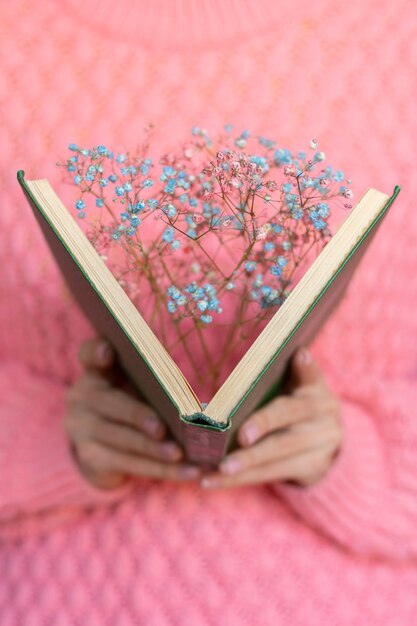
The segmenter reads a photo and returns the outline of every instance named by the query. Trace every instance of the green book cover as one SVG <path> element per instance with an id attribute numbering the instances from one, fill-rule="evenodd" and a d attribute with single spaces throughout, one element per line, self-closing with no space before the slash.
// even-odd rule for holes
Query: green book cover
<path id="1" fill-rule="evenodd" d="M 238 428 L 254 409 L 263 405 L 280 392 L 290 358 L 298 346 L 308 344 L 340 301 L 353 274 L 383 218 L 399 193 L 400 187 L 396 186 L 391 196 L 375 192 L 380 195 L 373 219 L 359 235 L 336 269 L 329 275 L 303 315 L 297 316 L 287 336 L 275 346 L 265 363 L 244 391 L 234 398 L 236 386 L 233 382 L 235 373 L 259 342 L 259 337 L 203 412 L 198 399 L 176 365 L 169 356 L 149 327 L 141 327 L 146 334 L 145 348 L 148 344 L 153 348 L 147 352 L 139 347 L 135 337 L 134 326 L 123 321 L 122 317 L 104 294 L 103 281 L 117 294 L 132 322 L 144 322 L 132 303 L 46 180 L 26 181 L 22 170 L 16 175 L 67 284 L 79 306 L 100 335 L 106 337 L 114 346 L 121 364 L 128 376 L 148 403 L 152 405 L 167 423 L 174 437 L 183 445 L 187 458 L 195 463 L 216 465 L 228 451 L 236 445 L 235 436 Z M 80 257 L 79 248 L 88 248 L 90 257 L 94 259 L 102 279 L 101 283 L 89 261 Z M 170 359 L 170 379 L 161 373 L 159 359 Z M 70 230 L 78 242 L 77 246 L 70 242 L 65 232 Z M 176 389 L 181 389 L 187 403 L 181 405 Z M 221 409 L 231 397 L 232 405 L 225 414 Z M 322 252 L 306 274 L 313 272 Z M 287 303 L 293 297 L 291 293 L 280 309 L 288 307 Z M 275 321 L 277 313 L 263 332 Z M 60 220 L 65 222 L 66 228 L 59 224 Z"/>

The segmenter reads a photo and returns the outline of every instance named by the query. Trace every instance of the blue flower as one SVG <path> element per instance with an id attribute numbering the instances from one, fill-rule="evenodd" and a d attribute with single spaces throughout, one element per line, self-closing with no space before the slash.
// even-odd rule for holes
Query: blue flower
<path id="1" fill-rule="evenodd" d="M 281 267 L 285 267 L 287 264 L 287 260 L 284 256 L 280 255 L 277 259 L 276 261 L 277 265 Z"/>
<path id="2" fill-rule="evenodd" d="M 176 311 L 177 307 L 174 301 L 170 300 L 169 300 L 167 304 L 167 308 L 169 312 L 169 313 L 173 313 Z"/>
<path id="3" fill-rule="evenodd" d="M 169 296 L 175 300 L 179 298 L 181 294 L 180 290 L 176 287 L 173 285 L 172 285 L 167 288 L 167 292 Z"/>
<path id="4" fill-rule="evenodd" d="M 115 188 L 115 192 L 117 196 L 122 197 L 120 196 L 124 196 L 125 192 L 123 187 L 119 186 L 116 186 Z"/>
<path id="5" fill-rule="evenodd" d="M 106 187 L 108 184 L 108 179 L 104 178 L 103 177 L 100 181 L 100 186 L 102 187 Z"/>
<path id="6" fill-rule="evenodd" d="M 212 317 L 211 315 L 202 315 L 200 318 L 202 322 L 206 324 L 211 323 L 213 318 Z"/>
<path id="7" fill-rule="evenodd" d="M 262 167 L 263 171 L 266 172 L 269 170 L 269 165 L 268 165 L 266 157 L 259 156 L 255 155 L 251 155 L 249 160 L 254 163 Z"/>
<path id="8" fill-rule="evenodd" d="M 275 146 L 276 142 L 268 139 L 264 137 L 260 136 L 257 136 L 258 140 L 261 145 L 267 148 L 271 148 L 271 149 Z"/>
<path id="9" fill-rule="evenodd" d="M 99 209 L 100 208 L 104 206 L 104 203 L 102 199 L 100 198 L 96 198 L 96 205 Z"/>
<path id="10" fill-rule="evenodd" d="M 132 206 L 131 210 L 133 213 L 137 213 L 143 211 L 145 208 L 145 201 L 143 200 L 141 200 L 137 202 L 136 205 Z"/>
<path id="11" fill-rule="evenodd" d="M 76 175 L 73 180 L 76 185 L 80 185 L 82 181 L 82 177 L 80 175 Z"/>
<path id="12" fill-rule="evenodd" d="M 77 209 L 79 209 L 80 210 L 85 208 L 85 203 L 82 199 L 78 199 L 80 200 L 77 200 L 75 205 Z"/>
<path id="13" fill-rule="evenodd" d="M 173 227 L 169 226 L 165 229 L 165 230 L 162 236 L 162 238 L 165 242 L 169 243 L 173 241 L 174 239 L 175 232 Z"/>
<path id="14" fill-rule="evenodd" d="M 324 218 L 328 216 L 330 212 L 330 209 L 328 204 L 323 202 L 322 203 L 318 203 L 316 209 L 317 207 L 317 213 L 320 217 Z"/>
<path id="15" fill-rule="evenodd" d="M 265 251 L 270 251 L 274 250 L 275 246 L 276 245 L 272 242 L 265 242 L 263 247 Z"/>
<path id="16" fill-rule="evenodd" d="M 175 175 L 176 171 L 173 167 L 169 166 L 165 166 L 163 169 L 164 174 L 169 177 Z"/>
<path id="17" fill-rule="evenodd" d="M 126 192 L 128 192 L 132 191 L 132 187 L 131 183 L 127 182 L 126 182 L 123 187 Z"/>
<path id="18" fill-rule="evenodd" d="M 220 302 L 219 301 L 216 297 L 211 297 L 213 298 L 210 298 L 208 305 L 209 310 L 217 310 L 219 306 Z"/>
<path id="19" fill-rule="evenodd" d="M 340 182 L 344 180 L 344 172 L 342 171 L 336 171 L 334 174 L 334 179 L 336 182 Z"/>
<path id="20" fill-rule="evenodd" d="M 208 305 L 207 301 L 205 300 L 199 300 L 196 305 L 197 307 L 200 311 L 204 311 L 207 309 Z"/>
<path id="21" fill-rule="evenodd" d="M 110 174 L 108 178 L 111 182 L 115 183 L 117 180 L 117 175 L 113 174 Z"/>
<path id="22" fill-rule="evenodd" d="M 152 209 L 153 209 L 157 208 L 158 204 L 158 200 L 156 199 L 148 199 L 147 201 L 147 205 Z"/>
<path id="23" fill-rule="evenodd" d="M 178 177 L 178 181 L 177 182 L 178 186 L 183 188 L 184 189 L 189 189 L 190 187 L 190 185 L 188 181 L 183 178 Z"/>
<path id="24" fill-rule="evenodd" d="M 325 228 L 327 224 L 326 223 L 326 222 L 320 219 L 321 220 L 315 220 L 313 223 L 314 228 L 317 230 L 321 230 Z"/>
<path id="25" fill-rule="evenodd" d="M 270 273 L 274 275 L 275 276 L 279 276 L 282 274 L 282 270 L 280 266 L 275 265 L 270 268 Z"/>
<path id="26" fill-rule="evenodd" d="M 70 149 L 68 150 L 74 151 L 78 151 L 78 148 L 76 144 L 74 143 L 70 143 L 68 147 Z"/>
<path id="27" fill-rule="evenodd" d="M 164 192 L 172 194 L 175 190 L 176 184 L 176 180 L 174 179 L 169 179 L 167 183 L 164 188 Z"/>
<path id="28" fill-rule="evenodd" d="M 257 266 L 256 262 L 252 261 L 246 261 L 244 265 L 246 271 L 249 272 L 255 271 Z"/>
<path id="29" fill-rule="evenodd" d="M 287 164 L 291 163 L 291 153 L 288 149 L 284 148 L 283 148 L 276 150 L 274 154 L 274 162 L 276 165 L 280 165 Z"/>
<path id="30" fill-rule="evenodd" d="M 163 210 L 167 215 L 168 217 L 173 218 L 177 213 L 177 211 L 174 205 L 172 204 L 168 204 Z"/>
<path id="31" fill-rule="evenodd" d="M 253 286 L 258 288 L 262 286 L 263 280 L 263 274 L 258 274 L 253 282 Z"/>

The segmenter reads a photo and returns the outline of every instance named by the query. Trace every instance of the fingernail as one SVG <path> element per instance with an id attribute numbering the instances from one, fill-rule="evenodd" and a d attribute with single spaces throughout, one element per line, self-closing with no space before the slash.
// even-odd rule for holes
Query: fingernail
<path id="1" fill-rule="evenodd" d="M 185 478 L 197 478 L 200 474 L 200 470 L 198 467 L 194 466 L 184 466 L 180 468 L 180 474 Z"/>
<path id="2" fill-rule="evenodd" d="M 163 442 L 159 447 L 160 450 L 163 455 L 171 458 L 176 457 L 178 457 L 181 452 L 180 448 L 175 443 L 171 442 Z"/>
<path id="3" fill-rule="evenodd" d="M 229 458 L 231 459 L 225 459 L 220 465 L 220 471 L 226 474 L 234 474 L 240 471 L 242 466 L 240 461 L 238 459 L 234 458 Z"/>
<path id="4" fill-rule="evenodd" d="M 96 351 L 96 356 L 99 361 L 100 362 L 104 363 L 108 361 L 112 354 L 112 349 L 110 345 L 106 342 L 101 342 Z"/>
<path id="5" fill-rule="evenodd" d="M 214 479 L 205 477 L 207 478 L 203 478 L 200 482 L 201 487 L 204 488 L 216 488 L 214 487 L 218 486 L 218 481 Z"/>
<path id="6" fill-rule="evenodd" d="M 144 428 L 149 434 L 154 435 L 160 434 L 164 431 L 164 427 L 162 423 L 159 418 L 154 415 L 148 415 L 145 419 L 144 424 Z"/>
<path id="7" fill-rule="evenodd" d="M 302 365 L 307 365 L 311 363 L 312 359 L 312 355 L 311 355 L 310 351 L 305 348 L 302 348 L 299 354 L 299 363 Z"/>
<path id="8" fill-rule="evenodd" d="M 259 434 L 259 428 L 255 424 L 251 424 L 244 430 L 244 434 L 245 440 L 248 444 L 250 444 L 256 440 L 258 438 Z"/>

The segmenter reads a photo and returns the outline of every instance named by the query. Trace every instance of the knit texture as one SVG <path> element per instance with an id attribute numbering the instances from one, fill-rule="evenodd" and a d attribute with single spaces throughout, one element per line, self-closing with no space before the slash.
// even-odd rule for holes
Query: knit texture
<path id="1" fill-rule="evenodd" d="M 417 180 L 413 172 L 417 121 L 411 95 L 417 92 L 417 34 L 412 1 L 339 3 L 334 1 L 277 3 L 273 0 L 158 0 L 81 2 L 77 0 L 36 3 L 20 0 L 1 5 L 1 99 L 0 329 L 0 626 L 220 625 L 313 626 L 414 625 L 417 606 L 417 314 L 417 215 L 415 209 Z M 132 148 L 148 120 L 156 122 L 162 151 L 188 136 L 192 124 L 203 126 L 214 136 L 225 122 L 277 140 L 280 145 L 301 151 L 314 136 L 333 164 L 354 179 L 355 201 L 370 186 L 391 194 L 395 183 L 403 186 L 399 197 L 371 245 L 342 304 L 313 343 L 311 350 L 343 404 L 343 447 L 333 466 L 320 482 L 309 488 L 274 483 L 230 490 L 205 491 L 197 486 L 138 479 L 113 492 L 104 492 L 87 483 L 74 465 L 62 424 L 66 390 L 81 372 L 77 357 L 80 342 L 94 333 L 69 295 L 15 179 L 16 169 L 25 169 L 27 178 L 47 177 L 64 199 L 71 197 L 54 163 L 66 153 L 67 143 Z"/>

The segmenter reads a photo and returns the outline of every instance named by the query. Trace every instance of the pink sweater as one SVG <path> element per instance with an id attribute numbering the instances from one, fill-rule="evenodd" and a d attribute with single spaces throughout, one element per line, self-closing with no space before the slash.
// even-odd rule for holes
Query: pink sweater
<path id="1" fill-rule="evenodd" d="M 417 598 L 417 245 L 415 146 L 417 123 L 411 95 L 416 93 L 416 29 L 413 1 L 323 2 L 251 0 L 62 1 L 37 3 L 18 0 L 1 4 L 1 92 L 8 95 L 1 103 L 0 323 L 0 626 L 206 625 L 405 626 L 416 624 Z M 370 185 L 390 194 L 396 182 L 404 188 L 382 226 L 339 309 L 311 348 L 343 404 L 343 450 L 326 476 L 315 486 L 303 488 L 275 483 L 229 490 L 205 491 L 197 486 L 140 479 L 111 493 L 89 486 L 72 461 L 62 425 L 66 390 L 80 372 L 77 357 L 78 344 L 93 331 L 69 298 L 33 217 L 14 179 L 17 168 L 24 168 L 28 177 L 47 177 L 65 198 L 55 161 L 65 155 L 68 142 L 129 148 L 151 118 L 160 128 L 162 149 L 185 137 L 194 123 L 214 132 L 229 121 L 300 151 L 315 136 L 333 164 L 353 177 L 356 200 Z"/>

